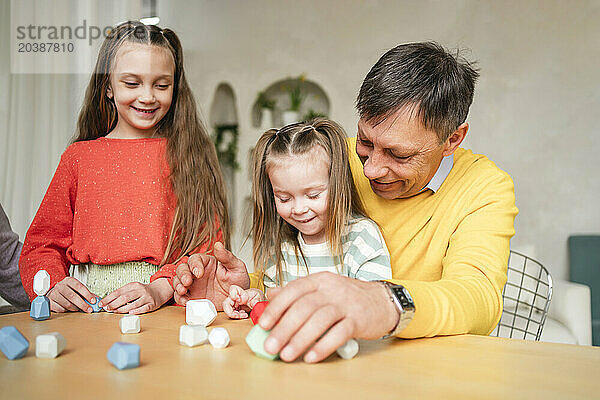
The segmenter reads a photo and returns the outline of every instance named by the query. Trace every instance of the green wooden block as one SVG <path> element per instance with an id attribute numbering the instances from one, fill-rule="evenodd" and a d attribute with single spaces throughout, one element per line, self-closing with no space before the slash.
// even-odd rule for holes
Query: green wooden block
<path id="1" fill-rule="evenodd" d="M 279 354 L 274 355 L 267 352 L 264 348 L 264 343 L 271 331 L 266 331 L 262 329 L 259 325 L 255 325 L 250 331 L 245 340 L 248 345 L 253 352 L 258 356 L 265 359 L 274 360 L 278 358 Z"/>

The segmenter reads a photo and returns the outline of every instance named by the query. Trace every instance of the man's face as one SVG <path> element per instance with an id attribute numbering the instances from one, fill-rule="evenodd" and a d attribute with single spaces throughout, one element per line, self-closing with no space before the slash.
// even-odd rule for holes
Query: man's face
<path id="1" fill-rule="evenodd" d="M 369 179 L 372 190 L 379 196 L 388 199 L 407 198 L 419 193 L 432 178 L 437 170 L 444 155 L 445 145 L 440 143 L 436 133 L 425 128 L 416 114 L 416 109 L 411 114 L 412 108 L 404 106 L 375 127 L 361 118 L 358 123 L 358 129 L 356 145 L 356 151 L 363 165 L 364 175 Z"/>

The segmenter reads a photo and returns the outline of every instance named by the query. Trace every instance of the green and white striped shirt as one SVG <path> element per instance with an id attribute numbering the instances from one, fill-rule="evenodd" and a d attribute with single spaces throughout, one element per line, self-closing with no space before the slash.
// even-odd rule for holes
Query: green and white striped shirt
<path id="1" fill-rule="evenodd" d="M 342 236 L 343 266 L 336 265 L 327 242 L 319 244 L 306 244 L 299 232 L 298 240 L 308 266 L 304 262 L 300 253 L 296 259 L 293 245 L 289 243 L 283 243 L 282 250 L 284 263 L 282 267 L 283 273 L 282 280 L 284 285 L 291 281 L 314 273 L 327 271 L 366 281 L 388 279 L 392 277 L 389 252 L 382 235 L 376 223 L 366 217 L 352 217 L 349 221 L 346 233 Z M 276 287 L 278 282 L 276 267 L 273 262 L 265 268 L 263 280 L 265 287 Z"/>

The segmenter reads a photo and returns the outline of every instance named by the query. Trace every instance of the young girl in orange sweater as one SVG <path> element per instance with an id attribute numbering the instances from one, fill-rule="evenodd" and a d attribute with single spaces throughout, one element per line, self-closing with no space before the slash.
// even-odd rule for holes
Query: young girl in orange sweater
<path id="1" fill-rule="evenodd" d="M 172 279 L 177 264 L 185 262 L 191 253 L 211 251 L 214 243 L 221 240 L 228 247 L 229 237 L 225 187 L 213 145 L 197 114 L 195 102 L 184 73 L 183 54 L 179 39 L 173 31 L 137 22 L 126 22 L 116 27 L 102 44 L 94 72 L 87 89 L 74 140 L 61 157 L 60 163 L 26 237 L 20 261 L 20 269 L 23 285 L 31 298 L 35 297 L 32 286 L 35 273 L 44 268 L 51 276 L 51 288 L 48 294 L 53 312 L 82 310 L 90 313 L 92 309 L 84 300 L 94 304 L 96 295 L 102 297 L 99 305 L 108 311 L 137 314 L 152 311 L 168 301 L 173 296 Z"/>

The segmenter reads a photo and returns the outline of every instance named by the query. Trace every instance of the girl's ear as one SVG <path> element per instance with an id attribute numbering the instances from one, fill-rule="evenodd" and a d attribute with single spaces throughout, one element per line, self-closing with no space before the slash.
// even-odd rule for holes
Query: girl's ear
<path id="1" fill-rule="evenodd" d="M 109 99 L 113 99 L 113 95 L 111 87 L 109 86 L 107 89 L 107 90 L 106 94 Z"/>

